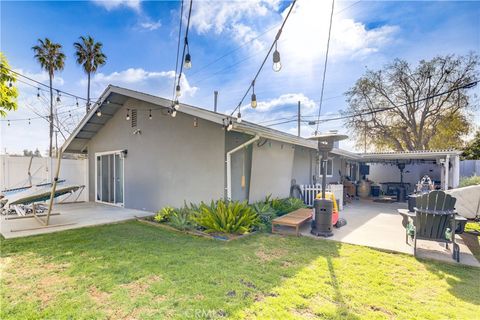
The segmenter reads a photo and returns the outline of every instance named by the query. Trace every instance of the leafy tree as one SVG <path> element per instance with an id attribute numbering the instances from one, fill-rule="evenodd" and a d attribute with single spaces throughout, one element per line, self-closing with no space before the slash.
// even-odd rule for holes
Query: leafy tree
<path id="1" fill-rule="evenodd" d="M 17 110 L 18 105 L 17 104 L 18 91 L 14 84 L 16 82 L 16 78 L 14 74 L 9 71 L 10 67 L 6 58 L 3 53 L 0 52 L 0 61 L 1 71 L 0 76 L 1 80 L 0 85 L 0 117 L 6 117 L 8 111 L 12 111 Z"/>
<path id="2" fill-rule="evenodd" d="M 49 76 L 50 102 L 50 111 L 49 120 L 50 126 L 49 135 L 50 139 L 49 150 L 49 157 L 53 156 L 52 155 L 53 125 L 54 118 L 53 93 L 52 84 L 54 76 L 55 71 L 59 71 L 63 70 L 66 57 L 62 50 L 62 45 L 57 43 L 53 43 L 50 39 L 46 38 L 43 40 L 38 38 L 38 44 L 31 48 L 35 53 L 34 58 L 38 61 L 42 68 L 48 72 Z"/>
<path id="3" fill-rule="evenodd" d="M 471 124 L 469 118 L 469 112 L 475 108 L 471 103 L 466 89 L 454 90 L 456 88 L 470 84 L 478 79 L 479 57 L 473 53 L 466 56 L 459 56 L 449 55 L 436 57 L 429 61 L 421 60 L 417 66 L 413 67 L 406 61 L 399 59 L 377 71 L 368 70 L 346 94 L 349 107 L 342 114 L 354 116 L 346 119 L 346 126 L 353 131 L 358 145 L 367 144 L 375 149 L 385 149 L 402 151 L 407 150 L 424 150 L 434 148 L 459 148 L 462 144 L 462 136 L 469 132 Z M 438 95 L 444 92 L 448 94 Z"/>
<path id="4" fill-rule="evenodd" d="M 34 151 L 33 151 L 26 149 L 23 150 L 23 156 L 27 156 L 32 157 L 30 156 L 37 157 L 41 157 L 41 154 L 37 147 L 37 149 Z"/>
<path id="5" fill-rule="evenodd" d="M 81 36 L 80 38 L 81 42 L 75 42 L 74 46 L 76 50 L 75 54 L 76 58 L 76 62 L 80 65 L 82 65 L 84 70 L 87 75 L 87 104 L 86 111 L 88 112 L 90 108 L 90 90 L 91 74 L 96 72 L 99 66 L 105 65 L 107 57 L 102 51 L 103 44 L 101 42 L 97 42 L 90 36 L 85 37 Z"/>
<path id="6" fill-rule="evenodd" d="M 469 142 L 462 155 L 463 158 L 469 160 L 480 160 L 480 130 L 478 130 L 475 135 L 473 139 Z"/>

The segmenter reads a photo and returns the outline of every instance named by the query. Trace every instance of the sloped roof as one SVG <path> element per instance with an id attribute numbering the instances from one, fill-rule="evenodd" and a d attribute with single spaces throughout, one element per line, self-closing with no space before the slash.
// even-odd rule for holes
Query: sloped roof
<path id="1" fill-rule="evenodd" d="M 98 100 L 98 103 L 94 105 L 88 114 L 86 114 L 77 127 L 63 145 L 64 152 L 71 153 L 84 153 L 89 140 L 94 137 L 115 113 L 122 108 L 124 103 L 130 98 L 139 100 L 166 108 L 171 107 L 171 100 L 136 91 L 116 86 L 109 85 L 105 90 Z M 240 123 L 233 121 L 233 131 L 243 132 L 248 134 L 257 135 L 266 138 L 309 148 L 316 149 L 316 142 L 287 133 L 255 124 L 244 120 Z M 185 104 L 180 104 L 180 108 L 178 112 L 187 114 L 222 125 L 227 117 L 234 120 L 237 118 L 228 116 L 224 114 Z M 96 117 L 95 115 L 99 107 L 102 111 L 102 117 Z"/>

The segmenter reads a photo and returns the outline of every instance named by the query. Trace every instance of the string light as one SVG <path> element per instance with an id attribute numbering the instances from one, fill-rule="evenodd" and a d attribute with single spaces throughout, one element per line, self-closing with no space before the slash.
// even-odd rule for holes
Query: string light
<path id="1" fill-rule="evenodd" d="M 253 81 L 252 84 L 252 88 L 253 92 L 251 96 L 251 107 L 255 109 L 257 106 L 257 100 L 255 92 L 255 81 Z"/>
<path id="2" fill-rule="evenodd" d="M 272 65 L 273 71 L 278 72 L 280 71 L 282 67 L 280 59 L 280 54 L 277 49 L 277 42 L 275 42 L 275 50 L 273 54 L 273 67 Z"/>
<path id="3" fill-rule="evenodd" d="M 233 128 L 233 122 L 230 118 L 227 128 L 227 131 L 231 131 Z"/>
<path id="4" fill-rule="evenodd" d="M 8 123 L 7 123 L 10 128 L 10 120 L 8 120 Z"/>
<path id="5" fill-rule="evenodd" d="M 178 100 L 175 100 L 173 107 L 175 110 L 179 110 L 180 109 L 180 105 Z"/>
<path id="6" fill-rule="evenodd" d="M 177 84 L 176 89 L 176 97 L 180 97 L 181 95 L 181 88 L 179 84 Z"/>
<path id="7" fill-rule="evenodd" d="M 150 109 L 149 112 L 149 120 L 152 120 L 152 109 Z"/>
<path id="8" fill-rule="evenodd" d="M 28 119 L 28 123 L 30 126 L 31 122 L 31 121 L 32 120 Z"/>
<path id="9" fill-rule="evenodd" d="M 40 88 L 37 88 L 37 97 L 39 100 L 40 96 Z"/>
<path id="10" fill-rule="evenodd" d="M 187 53 L 185 57 L 184 68 L 186 69 L 190 69 L 192 66 L 191 60 L 191 56 L 190 53 Z"/>
<path id="11" fill-rule="evenodd" d="M 77 102 L 75 103 L 77 106 L 78 109 L 78 98 L 75 98 Z"/>
<path id="12" fill-rule="evenodd" d="M 186 36 L 185 38 L 185 46 L 187 49 L 187 54 L 185 55 L 184 66 L 185 69 L 190 69 L 192 66 L 191 60 L 191 56 L 189 52 L 188 38 Z"/>
<path id="13" fill-rule="evenodd" d="M 99 118 L 100 117 L 102 116 L 101 107 L 100 105 L 99 107 L 96 114 Z"/>
<path id="14" fill-rule="evenodd" d="M 241 123 L 242 121 L 240 110 L 237 115 L 237 123 Z"/>
<path id="15" fill-rule="evenodd" d="M 171 115 L 174 119 L 176 117 L 177 113 L 178 112 L 174 109 L 172 109 L 171 111 Z"/>
<path id="16" fill-rule="evenodd" d="M 9 88 L 12 88 L 13 84 L 11 80 L 9 80 Z"/>
<path id="17" fill-rule="evenodd" d="M 127 107 L 126 121 L 129 121 L 130 119 L 130 111 Z"/>
<path id="18" fill-rule="evenodd" d="M 57 96 L 56 100 L 57 102 L 61 102 L 60 95 L 60 93 L 58 89 L 57 91 Z"/>

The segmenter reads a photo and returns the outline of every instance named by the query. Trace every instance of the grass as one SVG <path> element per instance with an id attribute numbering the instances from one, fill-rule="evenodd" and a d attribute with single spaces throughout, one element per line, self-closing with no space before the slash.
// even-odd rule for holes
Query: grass
<path id="1" fill-rule="evenodd" d="M 470 221 L 472 222 L 468 222 L 465 226 L 465 231 L 467 232 L 461 235 L 463 239 L 466 243 L 474 256 L 475 256 L 478 261 L 480 261 L 480 221 Z M 476 233 L 477 235 L 474 234 Z"/>
<path id="2" fill-rule="evenodd" d="M 363 247 L 301 237 L 297 238 L 260 234 L 226 243 L 182 234 L 135 222 L 74 230 L 41 236 L 1 241 L 1 319 L 184 319 L 308 319 L 318 317 L 328 319 L 422 319 L 471 318 L 480 313 L 480 269 L 463 266 L 416 259 L 408 255 L 387 253 Z"/>

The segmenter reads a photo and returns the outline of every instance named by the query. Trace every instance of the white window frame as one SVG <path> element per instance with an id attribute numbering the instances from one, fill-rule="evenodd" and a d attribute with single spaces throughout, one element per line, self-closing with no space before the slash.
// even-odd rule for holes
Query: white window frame
<path id="1" fill-rule="evenodd" d="M 120 207 L 124 207 L 125 205 L 125 157 L 123 160 L 123 166 L 122 171 L 123 179 L 122 183 L 123 193 L 123 202 L 121 203 L 115 203 L 105 202 L 97 199 L 98 190 L 97 179 L 98 179 L 97 174 L 98 166 L 97 162 L 97 158 L 98 156 L 116 154 L 120 154 L 125 151 L 123 150 L 114 150 L 116 151 L 97 152 L 94 159 L 95 167 L 95 202 Z M 114 173 L 115 171 L 115 160 L 114 162 Z M 114 184 L 114 195 L 115 193 L 115 182 Z"/>
<path id="2" fill-rule="evenodd" d="M 334 158 L 329 158 L 331 157 L 327 158 L 327 163 L 326 170 L 327 172 L 326 177 L 330 178 L 333 177 L 334 167 Z M 322 158 L 320 158 L 319 167 L 319 176 L 322 177 L 322 173 L 321 166 Z M 328 161 L 331 161 L 332 165 L 331 166 L 331 174 L 328 174 Z"/>

